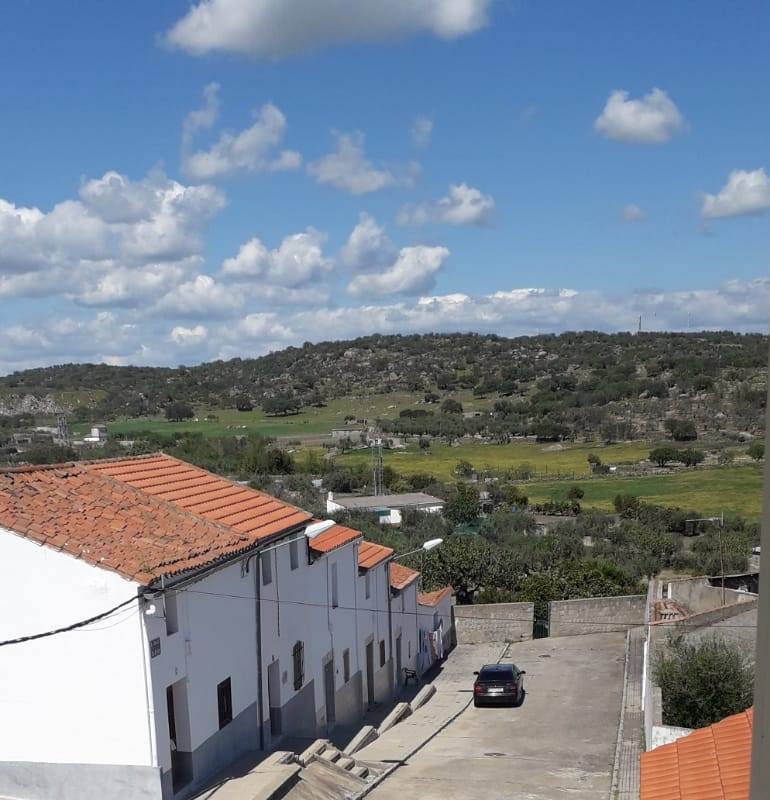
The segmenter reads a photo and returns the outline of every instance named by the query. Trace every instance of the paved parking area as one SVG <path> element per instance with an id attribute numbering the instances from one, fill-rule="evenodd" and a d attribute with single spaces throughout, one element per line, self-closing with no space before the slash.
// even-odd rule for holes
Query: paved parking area
<path id="1" fill-rule="evenodd" d="M 511 645 L 506 658 L 525 670 L 526 700 L 521 708 L 475 708 L 471 705 L 368 796 L 373 800 L 402 800 L 413 797 L 422 800 L 486 800 L 503 797 L 512 800 L 591 800 L 609 797 L 623 689 L 625 633 L 608 633 L 530 641 Z M 465 645 L 452 652 L 436 682 L 440 693 L 470 698 L 473 673 L 490 654 L 490 645 Z"/>

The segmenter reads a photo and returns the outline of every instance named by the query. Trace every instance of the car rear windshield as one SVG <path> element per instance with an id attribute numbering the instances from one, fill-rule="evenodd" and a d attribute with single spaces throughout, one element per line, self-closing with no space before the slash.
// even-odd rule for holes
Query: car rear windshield
<path id="1" fill-rule="evenodd" d="M 484 667 L 479 671 L 478 680 L 481 682 L 488 682 L 509 680 L 513 680 L 513 667 L 509 665 L 497 665 L 489 667 Z"/>

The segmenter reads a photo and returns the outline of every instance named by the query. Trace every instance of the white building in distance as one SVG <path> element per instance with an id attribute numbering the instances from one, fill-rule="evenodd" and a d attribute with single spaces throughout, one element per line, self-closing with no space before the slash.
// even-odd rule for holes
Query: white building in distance
<path id="1" fill-rule="evenodd" d="M 327 495 L 326 505 L 328 514 L 343 510 L 352 511 L 362 511 L 377 514 L 380 524 L 388 524 L 397 525 L 402 522 L 402 510 L 411 509 L 428 513 L 442 513 L 445 504 L 444 500 L 421 492 L 367 496 L 345 495 L 335 494 L 330 491 Z"/>
<path id="2" fill-rule="evenodd" d="M 451 588 L 434 608 L 417 590 L 416 577 L 405 582 L 390 548 L 363 541 L 361 532 L 333 523 L 318 523 L 301 509 L 163 454 L 128 459 L 0 470 L 0 679 L 0 796 L 37 800 L 130 799 L 184 800 L 245 751 L 274 749 L 286 735 L 323 736 L 336 725 L 356 722 L 369 702 L 389 701 L 401 684 L 403 667 L 426 670 L 441 655 L 434 643 L 451 628 Z"/>

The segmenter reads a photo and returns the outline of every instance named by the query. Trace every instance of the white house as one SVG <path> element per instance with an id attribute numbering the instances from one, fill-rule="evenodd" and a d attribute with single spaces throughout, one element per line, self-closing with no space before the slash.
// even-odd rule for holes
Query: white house
<path id="1" fill-rule="evenodd" d="M 421 621 L 420 605 L 393 613 L 388 577 L 392 550 L 364 542 L 359 532 L 333 523 L 318 523 L 298 508 L 162 454 L 128 459 L 48 467 L 20 467 L 0 473 L 0 691 L 0 795 L 29 800 L 106 798 L 185 799 L 232 760 L 249 750 L 271 749 L 286 735 L 323 735 L 336 724 L 354 722 L 369 701 L 390 700 L 394 688 L 392 642 L 394 616 L 412 614 Z M 404 637 L 405 623 L 399 619 L 395 625 Z"/>
<path id="2" fill-rule="evenodd" d="M 337 495 L 330 491 L 327 495 L 326 507 L 329 514 L 343 510 L 351 510 L 363 511 L 377 514 L 380 523 L 398 525 L 402 520 L 402 511 L 406 509 L 412 509 L 428 513 L 442 513 L 445 504 L 443 500 L 420 492 L 371 496 Z"/>

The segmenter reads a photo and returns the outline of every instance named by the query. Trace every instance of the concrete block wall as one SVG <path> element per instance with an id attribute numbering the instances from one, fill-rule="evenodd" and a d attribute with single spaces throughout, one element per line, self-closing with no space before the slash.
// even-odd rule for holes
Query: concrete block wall
<path id="1" fill-rule="evenodd" d="M 454 614 L 457 644 L 470 644 L 494 642 L 516 642 L 532 639 L 534 619 L 534 604 L 525 602 L 517 603 L 483 604 L 462 606 L 458 605 L 454 606 Z"/>
<path id="2" fill-rule="evenodd" d="M 647 595 L 622 596 L 601 597 L 559 601 L 553 601 L 549 604 L 550 622 L 550 636 L 564 636 L 615 631 L 621 631 L 644 624 Z"/>
<path id="3" fill-rule="evenodd" d="M 724 604 L 722 589 L 711 585 L 707 577 L 694 578 L 671 581 L 666 584 L 667 597 L 675 601 L 688 610 L 690 614 L 697 614 L 713 610 L 722 606 L 751 600 L 754 596 L 728 588 L 724 588 Z"/>

